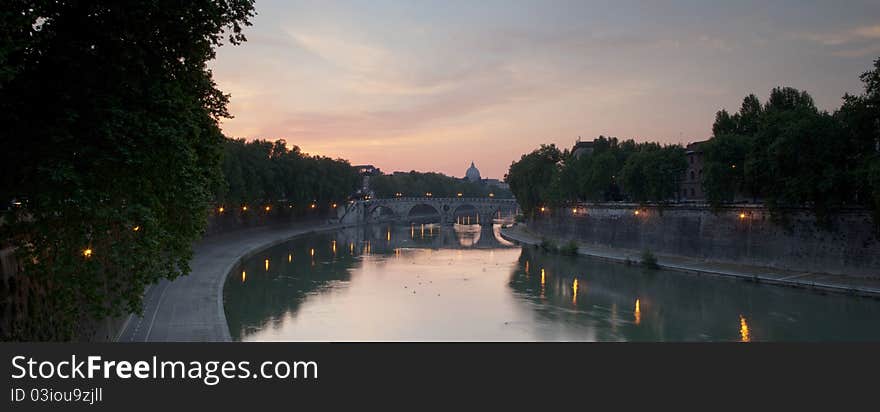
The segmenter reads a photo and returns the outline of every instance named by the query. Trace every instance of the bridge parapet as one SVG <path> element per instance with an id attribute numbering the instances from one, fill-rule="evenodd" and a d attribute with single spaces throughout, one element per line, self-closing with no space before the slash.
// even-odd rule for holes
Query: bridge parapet
<path id="1" fill-rule="evenodd" d="M 518 207 L 515 199 L 499 199 L 491 197 L 397 197 L 393 198 L 386 198 L 363 200 L 354 203 L 363 206 L 362 218 L 364 222 L 378 219 L 380 215 L 384 216 L 383 220 L 390 218 L 398 220 L 404 220 L 410 216 L 410 212 L 417 206 L 424 205 L 430 206 L 439 214 L 441 223 L 448 224 L 454 223 L 456 212 L 465 207 L 479 215 L 482 222 L 491 222 L 496 213 L 500 211 L 514 211 Z"/>

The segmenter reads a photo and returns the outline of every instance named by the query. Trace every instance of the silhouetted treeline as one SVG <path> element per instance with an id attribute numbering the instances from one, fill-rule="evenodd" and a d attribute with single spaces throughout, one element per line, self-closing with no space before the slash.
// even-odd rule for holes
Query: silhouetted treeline
<path id="1" fill-rule="evenodd" d="M 842 107 L 831 113 L 817 109 L 812 98 L 807 92 L 789 88 L 775 88 L 763 105 L 753 94 L 745 97 L 739 111 L 731 115 L 725 110 L 718 111 L 713 128 L 713 138 L 704 145 L 705 163 L 702 183 L 708 201 L 716 206 L 740 198 L 762 200 L 773 210 L 792 205 L 805 205 L 811 207 L 820 219 L 825 219 L 839 207 L 858 205 L 880 210 L 880 58 L 872 69 L 861 76 L 865 89 L 861 95 L 844 95 Z"/>
<path id="2" fill-rule="evenodd" d="M 234 206 L 269 203 L 282 201 L 300 208 L 307 208 L 314 204 L 321 208 L 328 208 L 332 203 L 344 201 L 356 190 L 360 182 L 360 177 L 356 170 L 346 160 L 310 155 L 301 152 L 298 146 L 288 147 L 284 140 L 269 141 L 265 140 L 256 140 L 247 142 L 243 139 L 227 139 L 224 144 L 223 168 L 223 178 L 215 191 L 217 204 Z"/>
<path id="3" fill-rule="evenodd" d="M 871 70 L 863 74 L 864 92 L 856 96 L 845 94 L 842 106 L 833 113 L 818 110 L 808 92 L 786 87 L 774 88 L 763 105 L 754 95 L 746 96 L 738 113 L 731 114 L 724 110 L 718 111 L 713 126 L 713 137 L 698 147 L 705 154 L 701 183 L 708 202 L 714 206 L 738 200 L 765 202 L 775 214 L 787 206 L 809 206 L 822 222 L 838 208 L 845 206 L 864 206 L 880 211 L 880 58 Z M 687 166 L 684 148 L 676 145 L 667 146 L 601 137 L 593 142 L 592 153 L 576 156 L 553 145 L 543 145 L 511 165 L 506 179 L 524 211 L 531 213 L 540 205 L 554 206 L 577 200 L 659 202 L 675 200 Z"/>
<path id="4" fill-rule="evenodd" d="M 674 199 L 679 189 L 679 185 L 687 166 L 684 147 L 676 145 L 663 146 L 657 143 L 637 143 L 631 139 L 620 142 L 617 138 L 601 136 L 593 142 L 592 153 L 585 153 L 578 156 L 566 149 L 561 151 L 554 145 L 545 145 L 512 163 L 506 178 L 523 211 L 529 215 L 539 206 L 558 206 L 569 202 L 582 200 L 595 201 L 618 201 L 623 200 L 660 202 Z"/>
<path id="5" fill-rule="evenodd" d="M 425 173 L 413 171 L 407 173 L 398 173 L 390 175 L 378 175 L 370 178 L 370 188 L 378 198 L 391 198 L 397 196 L 424 196 L 428 193 L 435 197 L 455 197 L 460 193 L 465 197 L 485 197 L 491 195 L 500 198 L 511 198 L 512 194 L 508 190 L 480 183 L 472 182 L 438 173 L 429 172 Z"/>

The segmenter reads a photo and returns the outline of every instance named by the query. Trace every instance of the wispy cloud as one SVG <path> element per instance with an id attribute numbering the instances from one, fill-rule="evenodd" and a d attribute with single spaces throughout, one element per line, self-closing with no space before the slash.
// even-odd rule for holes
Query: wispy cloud
<path id="1" fill-rule="evenodd" d="M 875 42 L 880 41 L 880 24 L 875 25 L 865 25 L 842 30 L 822 32 L 804 32 L 795 34 L 795 37 L 803 39 L 825 46 L 833 48 L 832 55 L 840 57 L 862 57 L 878 53 L 878 46 Z"/>
<path id="2" fill-rule="evenodd" d="M 598 133 L 674 142 L 707 136 L 713 116 L 720 107 L 737 107 L 745 93 L 767 91 L 781 83 L 808 89 L 822 108 L 834 109 L 843 93 L 859 91 L 858 74 L 865 69 L 862 57 L 880 53 L 880 9 L 865 0 L 842 7 L 829 4 L 803 4 L 802 0 L 754 1 L 748 6 L 726 2 L 694 1 L 644 2 L 586 0 L 559 2 L 488 0 L 477 2 L 358 2 L 336 3 L 284 0 L 266 0 L 257 3 L 259 13 L 243 47 L 221 48 L 213 68 L 220 88 L 232 95 L 230 110 L 236 118 L 222 122 L 225 134 L 250 138 L 284 138 L 306 150 L 376 164 L 386 170 L 422 169 L 461 173 L 458 169 L 443 169 L 459 156 L 471 156 L 488 175 L 501 176 L 512 159 L 541 143 L 570 144 L 579 134 L 585 138 Z"/>

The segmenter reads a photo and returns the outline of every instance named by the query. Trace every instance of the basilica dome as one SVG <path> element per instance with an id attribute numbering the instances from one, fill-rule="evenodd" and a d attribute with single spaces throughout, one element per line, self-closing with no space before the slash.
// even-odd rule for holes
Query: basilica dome
<path id="1" fill-rule="evenodd" d="M 472 162 L 470 166 L 467 170 L 465 176 L 466 179 L 472 182 L 479 182 L 482 180 L 481 177 L 479 170 L 475 167 L 474 163 Z"/>

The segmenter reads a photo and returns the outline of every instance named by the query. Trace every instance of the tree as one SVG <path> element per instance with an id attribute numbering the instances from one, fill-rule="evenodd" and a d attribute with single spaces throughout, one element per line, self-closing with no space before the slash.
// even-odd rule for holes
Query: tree
<path id="1" fill-rule="evenodd" d="M 140 310 L 144 287 L 163 278 L 171 279 L 189 272 L 192 242 L 202 233 L 213 192 L 218 185 L 223 137 L 217 119 L 227 116 L 228 96 L 217 89 L 207 64 L 224 40 L 236 45 L 246 40 L 241 31 L 253 15 L 253 0 L 167 2 L 55 1 L 12 1 L 4 3 L 2 26 L 12 34 L 0 42 L 0 133 L 4 149 L 2 157 L 3 184 L 0 197 L 6 204 L 11 198 L 27 200 L 4 215 L 3 237 L 15 245 L 23 271 L 16 280 L 34 304 L 3 327 L 1 338 L 19 340 L 63 340 L 89 333 L 81 329 L 85 321 Z"/>
<path id="2" fill-rule="evenodd" d="M 674 199 L 679 190 L 681 179 L 687 167 L 685 150 L 681 146 L 673 145 L 661 147 L 657 144 L 644 144 L 640 151 L 628 157 L 621 172 L 622 178 L 623 190 L 631 200 L 642 202 L 650 201 L 655 202 L 666 202 Z"/>
<path id="3" fill-rule="evenodd" d="M 862 203 L 869 205 L 875 212 L 875 222 L 880 230 L 880 58 L 874 61 L 873 69 L 862 74 L 860 78 L 864 85 L 864 93 L 856 96 L 846 94 L 843 98 L 844 102 L 841 108 L 833 115 L 841 122 L 846 137 L 849 141 L 851 146 L 851 178 L 856 199 Z"/>
<path id="4" fill-rule="evenodd" d="M 704 163 L 702 179 L 702 185 L 707 201 L 714 207 L 718 207 L 723 203 L 733 201 L 738 194 L 744 193 L 744 167 L 747 153 L 751 150 L 752 138 L 746 135 L 730 134 L 723 134 L 715 136 L 702 146 L 704 154 Z"/>
<path id="5" fill-rule="evenodd" d="M 556 202 L 560 198 L 555 188 L 558 188 L 559 166 L 564 154 L 554 145 L 542 145 L 531 153 L 523 155 L 520 160 L 512 163 L 505 178 L 524 213 L 531 216 L 539 206 Z"/>

